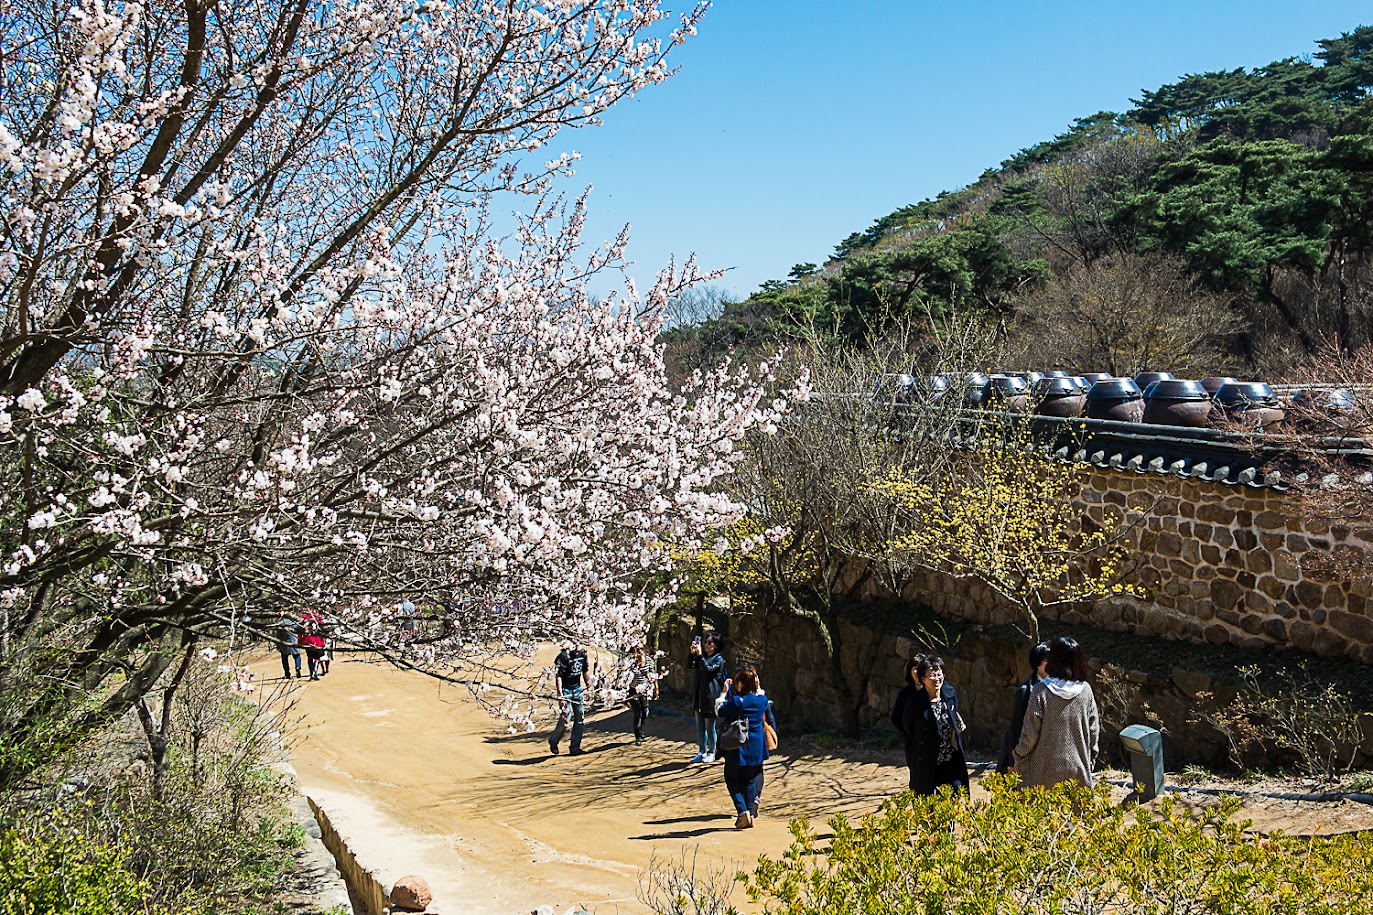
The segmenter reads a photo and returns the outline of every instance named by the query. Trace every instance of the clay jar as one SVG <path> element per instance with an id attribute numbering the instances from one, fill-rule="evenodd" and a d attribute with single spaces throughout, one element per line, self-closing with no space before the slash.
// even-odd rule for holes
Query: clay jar
<path id="1" fill-rule="evenodd" d="M 1116 377 L 1108 373 L 1094 372 L 1082 373 L 1079 377 L 1083 378 L 1089 386 L 1099 381 L 1108 380 Z"/>
<path id="2" fill-rule="evenodd" d="M 1166 380 L 1174 380 L 1175 376 L 1171 373 L 1165 372 L 1140 372 L 1134 376 L 1134 380 L 1141 391 L 1147 390 L 1150 385 L 1157 381 Z"/>
<path id="3" fill-rule="evenodd" d="M 1209 396 L 1213 397 L 1221 387 L 1226 384 L 1238 382 L 1239 379 L 1229 376 L 1212 376 L 1201 379 L 1200 383 L 1207 392 Z"/>
<path id="4" fill-rule="evenodd" d="M 1053 377 L 1040 380 L 1032 387 L 1034 412 L 1039 415 L 1068 418 L 1080 416 L 1085 408 L 1086 392 L 1076 383 L 1076 379 L 1065 377 Z"/>
<path id="5" fill-rule="evenodd" d="M 1143 421 L 1144 405 L 1142 394 L 1138 386 L 1131 378 L 1112 378 L 1099 381 L 1092 385 L 1086 395 L 1086 414 L 1088 418 L 1137 423 Z"/>
<path id="6" fill-rule="evenodd" d="M 962 377 L 964 386 L 964 406 L 971 408 L 981 406 L 986 396 L 989 379 L 987 375 L 981 372 L 972 372 Z"/>
<path id="7" fill-rule="evenodd" d="M 1262 382 L 1232 382 L 1222 386 L 1215 395 L 1210 419 L 1215 424 L 1239 423 L 1247 427 L 1263 427 L 1281 422 L 1286 414 L 1270 385 Z"/>
<path id="8" fill-rule="evenodd" d="M 1292 409 L 1287 418 L 1288 423 L 1300 431 L 1329 436 L 1344 436 L 1348 435 L 1365 436 L 1369 433 L 1367 412 L 1361 410 L 1358 400 L 1351 392 L 1343 389 L 1304 389 L 1294 395 L 1291 402 Z"/>
<path id="9" fill-rule="evenodd" d="M 997 374 L 990 376 L 983 402 L 983 406 L 1001 409 L 1008 413 L 1024 413 L 1028 411 L 1029 389 L 1024 379 L 1012 375 Z"/>
<path id="10" fill-rule="evenodd" d="M 912 376 L 905 374 L 884 374 L 878 377 L 874 392 L 874 398 L 877 402 L 886 403 L 903 403 L 908 401 L 911 388 L 915 380 Z"/>
<path id="11" fill-rule="evenodd" d="M 1195 428 L 1207 426 L 1212 400 L 1200 382 L 1185 380 L 1160 380 L 1151 384 L 1144 392 L 1145 406 L 1143 419 L 1144 423 Z"/>
<path id="12" fill-rule="evenodd" d="M 908 388 L 910 402 L 930 402 L 941 398 L 950 389 L 950 379 L 944 375 L 934 375 L 932 376 L 912 376 L 912 381 Z"/>

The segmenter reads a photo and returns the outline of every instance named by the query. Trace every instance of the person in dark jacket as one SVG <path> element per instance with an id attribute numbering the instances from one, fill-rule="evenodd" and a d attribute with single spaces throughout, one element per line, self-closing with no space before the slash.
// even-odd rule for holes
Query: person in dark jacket
<path id="1" fill-rule="evenodd" d="M 1047 643 L 1040 642 L 1031 648 L 1029 654 L 1031 676 L 1017 688 L 1010 724 L 1003 738 L 998 758 L 997 773 L 1006 775 L 1014 764 L 1013 752 L 1020 738 L 1031 690 L 1045 678 L 1049 647 Z"/>
<path id="2" fill-rule="evenodd" d="M 914 744 L 910 789 L 919 794 L 933 794 L 940 785 L 952 785 L 956 790 L 967 791 L 969 776 L 961 735 L 962 723 L 956 690 L 945 683 L 944 664 L 939 657 L 925 657 L 915 666 L 916 675 L 924 687 L 925 701 L 916 703 L 903 716 L 909 729 L 907 733 Z"/>
<path id="3" fill-rule="evenodd" d="M 769 756 L 763 725 L 765 720 L 775 728 L 775 721 L 769 707 L 770 703 L 761 687 L 756 669 L 751 665 L 746 665 L 739 670 L 732 682 L 736 690 L 719 701 L 719 718 L 727 723 L 742 717 L 748 720 L 748 737 L 743 746 L 722 751 L 724 762 L 724 779 L 736 811 L 735 829 L 749 828 L 753 826 L 764 781 L 763 764 Z"/>
<path id="4" fill-rule="evenodd" d="M 690 762 L 711 762 L 715 761 L 717 729 L 716 710 L 717 701 L 725 690 L 726 676 L 726 661 L 719 652 L 722 640 L 718 632 L 710 631 L 699 642 L 694 640 L 690 648 L 690 665 L 693 671 L 692 700 L 697 726 L 698 752 Z"/>
<path id="5" fill-rule="evenodd" d="M 575 638 L 566 643 L 554 662 L 555 684 L 559 697 L 559 718 L 548 740 L 550 752 L 557 756 L 561 739 L 570 724 L 571 728 L 570 755 L 580 755 L 584 752 L 581 747 L 585 717 L 585 689 L 589 685 L 590 667 L 588 656 L 580 641 Z"/>
<path id="6" fill-rule="evenodd" d="M 925 656 L 921 654 L 914 654 L 906 664 L 904 678 L 906 682 L 898 694 L 891 713 L 891 720 L 896 729 L 902 733 L 904 740 L 906 762 L 909 772 L 909 790 L 916 790 L 917 759 L 915 734 L 917 721 L 921 713 L 921 708 L 929 702 L 928 695 L 917 674 L 918 666 Z"/>

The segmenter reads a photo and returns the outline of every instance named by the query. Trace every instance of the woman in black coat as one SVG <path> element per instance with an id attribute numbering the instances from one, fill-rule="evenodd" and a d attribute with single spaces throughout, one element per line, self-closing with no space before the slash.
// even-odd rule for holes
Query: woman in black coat
<path id="1" fill-rule="evenodd" d="M 891 721 L 904 738 L 906 763 L 909 771 L 909 786 L 912 791 L 916 790 L 918 764 L 917 760 L 916 723 L 920 719 L 922 707 L 929 704 L 928 695 L 917 674 L 918 665 L 924 660 L 924 655 L 916 654 L 905 664 L 905 684 L 898 694 L 891 713 Z"/>
<path id="2" fill-rule="evenodd" d="M 914 666 L 914 676 L 922 686 L 923 697 L 917 696 L 902 707 L 902 722 L 900 726 L 907 739 L 907 760 L 910 771 L 910 789 L 918 794 L 932 794 L 942 785 L 951 785 L 957 790 L 966 791 L 970 782 L 961 734 L 961 720 L 956 690 L 944 682 L 944 663 L 939 657 L 923 657 Z"/>

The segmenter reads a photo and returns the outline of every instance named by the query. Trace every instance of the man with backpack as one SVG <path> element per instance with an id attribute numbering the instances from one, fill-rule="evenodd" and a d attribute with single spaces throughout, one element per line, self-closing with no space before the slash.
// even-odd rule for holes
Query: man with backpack
<path id="1" fill-rule="evenodd" d="M 548 741 L 551 753 L 558 755 L 560 741 L 567 728 L 569 717 L 571 721 L 571 733 L 569 755 L 577 756 L 584 752 L 581 747 L 585 716 L 585 688 L 588 684 L 589 666 L 587 654 L 583 647 L 574 639 L 566 644 L 555 661 L 555 685 L 560 695 L 560 712 L 559 719 Z"/>
<path id="2" fill-rule="evenodd" d="M 299 625 L 287 615 L 283 614 L 273 625 L 272 636 L 279 654 L 283 669 L 283 679 L 291 679 L 290 660 L 294 661 L 295 674 L 298 679 L 302 676 L 301 669 L 301 653 L 298 641 L 300 630 Z"/>

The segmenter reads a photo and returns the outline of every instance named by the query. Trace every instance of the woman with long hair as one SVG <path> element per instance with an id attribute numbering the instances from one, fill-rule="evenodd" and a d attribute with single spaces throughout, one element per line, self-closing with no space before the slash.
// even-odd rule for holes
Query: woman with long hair
<path id="1" fill-rule="evenodd" d="M 1066 781 L 1074 781 L 1089 787 L 1093 784 L 1092 768 L 1099 749 L 1099 715 L 1093 692 L 1087 680 L 1086 664 L 1079 644 L 1071 638 L 1060 637 L 1050 644 L 1046 667 L 1047 678 L 1031 691 L 1021 734 L 1014 752 L 1014 770 L 1025 787 L 1050 786 Z"/>
<path id="2" fill-rule="evenodd" d="M 698 753 L 691 759 L 692 763 L 710 763 L 715 761 L 716 755 L 717 723 L 716 708 L 727 683 L 726 661 L 720 651 L 724 640 L 718 632 L 711 631 L 694 639 L 689 648 L 689 665 L 693 672 L 691 696 L 697 727 Z"/>
<path id="3" fill-rule="evenodd" d="M 916 653 L 906 662 L 904 672 L 904 684 L 897 696 L 891 712 L 892 725 L 903 735 L 906 764 L 908 768 L 910 790 L 916 790 L 918 764 L 917 759 L 916 724 L 923 706 L 929 703 L 928 695 L 917 674 L 918 665 L 925 659 L 925 655 Z"/>
<path id="4" fill-rule="evenodd" d="M 644 645 L 636 645 L 627 664 L 627 699 L 633 714 L 633 727 L 636 745 L 644 741 L 644 728 L 648 713 L 648 702 L 657 698 L 658 682 L 658 674 L 655 663 L 650 660 Z"/>

